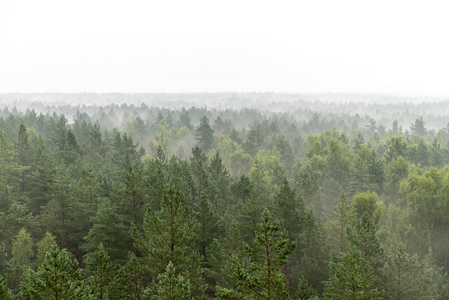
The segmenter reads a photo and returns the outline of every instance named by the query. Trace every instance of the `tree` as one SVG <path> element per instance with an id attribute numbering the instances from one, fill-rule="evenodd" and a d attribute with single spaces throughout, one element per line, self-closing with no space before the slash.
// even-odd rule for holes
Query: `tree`
<path id="1" fill-rule="evenodd" d="M 147 258 L 155 274 L 159 274 L 164 272 L 167 265 L 171 262 L 176 268 L 178 272 L 190 280 L 193 296 L 200 298 L 204 296 L 204 287 L 201 280 L 202 272 L 201 268 L 198 263 L 202 260 L 189 247 L 195 238 L 195 226 L 185 202 L 184 195 L 179 191 L 170 186 L 164 194 L 161 204 L 161 211 L 155 211 L 150 207 L 148 207 L 144 220 L 143 228 L 144 234 L 140 234 L 134 226 L 132 235 L 135 241 L 135 245 Z"/>
<path id="2" fill-rule="evenodd" d="M 189 280 L 187 280 L 180 274 L 176 275 L 176 268 L 170 261 L 167 266 L 166 271 L 158 276 L 158 284 L 154 295 L 150 296 L 150 291 L 145 291 L 145 293 L 149 299 L 172 300 L 188 300 L 192 298 L 190 291 L 190 284 Z"/>
<path id="3" fill-rule="evenodd" d="M 213 135 L 214 131 L 211 127 L 209 123 L 209 119 L 204 115 L 200 120 L 200 123 L 196 130 L 195 136 L 198 143 L 198 146 L 206 153 L 208 153 L 211 148 L 213 147 L 214 139 Z"/>
<path id="4" fill-rule="evenodd" d="M 362 254 L 365 261 L 369 262 L 373 262 L 374 258 L 378 260 L 383 253 L 383 250 L 378 239 L 377 234 L 377 228 L 372 217 L 366 210 L 359 221 L 355 223 L 355 225 L 347 228 L 348 240 L 350 241 L 351 245 L 356 247 Z"/>
<path id="5" fill-rule="evenodd" d="M 246 249 L 247 253 L 252 260 L 248 269 L 238 266 L 235 271 L 235 275 L 238 280 L 239 289 L 234 289 L 218 288 L 218 294 L 220 297 L 233 299 L 237 298 L 254 297 L 265 299 L 289 299 L 285 278 L 281 271 L 281 267 L 287 263 L 288 257 L 296 247 L 296 243 L 288 243 L 287 234 L 285 231 L 280 232 L 280 226 L 278 221 L 272 221 L 269 213 L 266 209 L 263 213 L 261 221 L 258 225 L 258 227 L 252 247 L 246 244 Z"/>
<path id="6" fill-rule="evenodd" d="M 39 265 L 44 261 L 46 254 L 51 248 L 54 243 L 55 243 L 56 237 L 47 231 L 45 235 L 37 244 L 37 256 L 36 263 Z"/>
<path id="7" fill-rule="evenodd" d="M 86 269 L 90 275 L 88 279 L 91 288 L 94 295 L 99 299 L 105 299 L 116 298 L 113 296 L 118 296 L 116 293 L 117 278 L 115 277 L 116 271 L 110 260 L 109 256 L 105 250 L 101 242 L 97 250 L 93 253 L 86 255 L 85 261 L 86 265 Z"/>
<path id="8" fill-rule="evenodd" d="M 83 283 L 81 269 L 78 269 L 78 260 L 69 258 L 69 253 L 65 250 L 60 250 L 56 244 L 52 244 L 51 250 L 47 252 L 44 260 L 36 272 L 29 268 L 25 273 L 21 285 L 21 294 L 24 299 L 39 299 L 46 300 L 53 299 L 57 300 L 62 299 L 90 299 L 90 290 L 88 286 Z"/>
<path id="9" fill-rule="evenodd" d="M 20 175 L 20 192 L 25 193 L 27 186 L 27 180 L 28 170 L 30 166 L 31 159 L 31 155 L 30 144 L 28 138 L 28 136 L 25 125 L 22 123 L 19 128 L 18 140 L 15 146 L 15 150 L 16 160 L 21 167 L 22 167 L 22 171 Z"/>
<path id="10" fill-rule="evenodd" d="M 7 300 L 12 300 L 13 298 L 13 296 L 10 290 L 8 289 L 7 284 L 6 278 L 2 275 L 0 275 L 0 299 Z"/>
<path id="11" fill-rule="evenodd" d="M 412 256 L 407 252 L 405 247 L 401 242 L 396 246 L 392 246 L 391 253 L 387 259 L 386 268 L 387 281 L 386 282 L 388 294 L 391 298 L 398 299 L 437 299 L 437 291 L 435 282 L 433 277 L 432 266 L 427 265 L 425 260 L 420 261 L 416 254 Z"/>
<path id="12" fill-rule="evenodd" d="M 13 260 L 12 260 L 14 272 L 14 280 L 13 285 L 15 290 L 19 286 L 20 278 L 23 272 L 26 267 L 30 266 L 31 260 L 33 256 L 33 252 L 32 248 L 33 246 L 33 242 L 29 233 L 23 228 L 22 228 L 16 236 L 12 243 L 12 250 Z"/>
<path id="13" fill-rule="evenodd" d="M 84 238 L 86 242 L 80 247 L 84 250 L 89 252 L 94 251 L 101 245 L 108 253 L 111 257 L 113 261 L 125 259 L 127 251 L 131 248 L 123 246 L 128 244 L 129 239 L 126 227 L 123 223 L 123 219 L 118 215 L 117 208 L 108 198 L 101 198 L 96 215 L 90 221 L 94 224 L 86 236 Z"/>
<path id="14" fill-rule="evenodd" d="M 288 178 L 284 177 L 283 183 L 275 194 L 272 207 L 272 211 L 275 218 L 280 221 L 281 227 L 288 232 L 290 239 L 296 239 L 299 232 L 300 224 L 301 220 L 300 215 L 304 213 L 305 208 L 303 199 L 297 196 L 293 188 L 291 188 Z"/>
<path id="15" fill-rule="evenodd" d="M 375 278 L 372 267 L 366 263 L 360 251 L 356 247 L 352 247 L 349 251 L 342 256 L 341 262 L 332 264 L 331 268 L 333 273 L 330 280 L 326 285 L 324 293 L 324 299 L 333 299 L 374 300 L 379 300 L 383 299 L 383 291 L 379 291 L 373 287 L 373 285 Z"/>
<path id="16" fill-rule="evenodd" d="M 411 124 L 410 128 L 410 132 L 411 130 L 412 134 L 416 134 L 420 136 L 425 136 L 427 132 L 427 129 L 425 128 L 425 124 L 423 120 L 422 115 L 420 118 L 415 120 L 415 122 Z"/>
<path id="17" fill-rule="evenodd" d="M 17 197 L 17 193 L 19 189 L 19 183 L 20 181 L 19 176 L 24 169 L 15 162 L 13 161 L 14 155 L 14 150 L 9 142 L 5 133 L 0 130 L 0 204 L 0 209 L 4 210 L 8 207 L 15 194 Z"/>
<path id="18" fill-rule="evenodd" d="M 229 191 L 230 176 L 228 171 L 225 167 L 219 154 L 218 149 L 215 154 L 212 158 L 210 163 L 209 170 L 211 184 L 210 188 L 211 190 L 210 197 L 213 204 L 223 212 L 227 203 Z"/>
<path id="19" fill-rule="evenodd" d="M 355 211 L 354 206 L 350 205 L 345 193 L 343 191 L 335 206 L 332 213 L 329 218 L 329 236 L 330 242 L 334 249 L 341 253 L 345 252 L 348 248 L 348 243 L 346 231 L 348 226 L 350 226 L 353 224 L 355 216 Z"/>
<path id="20" fill-rule="evenodd" d="M 199 253 L 207 260 L 206 252 L 206 248 L 210 245 L 215 238 L 219 238 L 224 232 L 224 226 L 223 221 L 220 215 L 216 213 L 213 207 L 208 199 L 203 197 L 198 204 L 195 205 L 194 216 L 197 222 L 198 226 L 197 225 L 196 243 L 199 249 Z"/>

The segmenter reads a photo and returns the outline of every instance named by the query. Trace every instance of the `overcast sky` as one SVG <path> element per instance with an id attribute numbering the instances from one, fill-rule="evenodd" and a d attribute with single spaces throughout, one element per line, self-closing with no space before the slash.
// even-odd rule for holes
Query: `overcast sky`
<path id="1" fill-rule="evenodd" d="M 334 1 L 217 1 L 184 1 L 44 0 L 0 0 L 0 92 L 215 92 L 226 91 L 249 92 L 369 92 L 420 95 L 449 96 L 449 20 L 444 2 L 422 1 Z"/>

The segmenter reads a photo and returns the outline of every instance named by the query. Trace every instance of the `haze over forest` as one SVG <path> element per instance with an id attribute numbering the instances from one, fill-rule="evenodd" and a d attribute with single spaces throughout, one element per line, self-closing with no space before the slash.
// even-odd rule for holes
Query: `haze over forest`
<path id="1" fill-rule="evenodd" d="M 269 2 L 259 1 L 212 1 L 0 0 L 0 300 L 90 299 L 169 300 L 244 299 L 252 300 L 449 299 L 449 52 L 447 4 L 443 2 L 326 0 Z"/>

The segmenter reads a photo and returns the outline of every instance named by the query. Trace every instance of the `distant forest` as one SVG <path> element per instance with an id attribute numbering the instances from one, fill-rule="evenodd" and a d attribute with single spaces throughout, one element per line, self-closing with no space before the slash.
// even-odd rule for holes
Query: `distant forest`
<path id="1" fill-rule="evenodd" d="M 395 97 L 386 95 L 238 93 L 199 94 L 0 94 L 0 299 L 397 299 L 449 299 L 449 99 Z"/>

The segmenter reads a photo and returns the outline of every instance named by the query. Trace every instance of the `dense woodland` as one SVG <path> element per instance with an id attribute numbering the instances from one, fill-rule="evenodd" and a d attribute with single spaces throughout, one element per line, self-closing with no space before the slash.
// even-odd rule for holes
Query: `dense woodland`
<path id="1" fill-rule="evenodd" d="M 396 299 L 449 299 L 449 167 L 449 119 L 442 113 L 449 102 L 434 103 L 368 104 L 349 102 L 337 104 L 315 101 L 296 102 L 290 99 L 264 103 L 260 109 L 239 107 L 203 106 L 185 106 L 188 101 L 179 100 L 171 108 L 147 104 L 50 104 L 37 101 L 23 105 L 18 95 L 3 95 L 3 100 L 13 104 L 0 109 L 0 299 Z M 241 95 L 217 95 L 234 99 L 234 103 L 241 102 Z M 245 95 L 255 101 L 257 95 Z"/>

